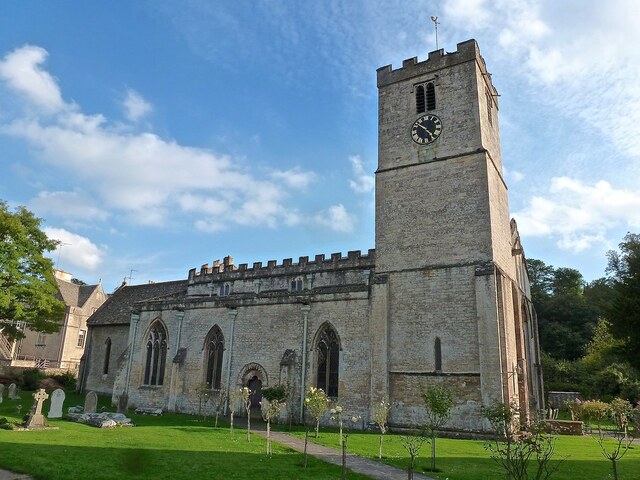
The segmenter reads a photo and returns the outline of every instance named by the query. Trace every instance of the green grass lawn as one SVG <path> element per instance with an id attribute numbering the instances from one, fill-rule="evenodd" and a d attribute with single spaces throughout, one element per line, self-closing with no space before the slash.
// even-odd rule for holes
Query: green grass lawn
<path id="1" fill-rule="evenodd" d="M 499 467 L 490 457 L 490 453 L 484 448 L 485 442 L 481 441 L 445 439 L 437 439 L 437 459 L 436 466 L 441 472 L 433 473 L 424 470 L 430 467 L 430 445 L 426 443 L 420 452 L 415 471 L 436 478 L 454 480 L 480 480 L 505 478 Z M 558 471 L 551 479 L 558 480 L 608 479 L 613 478 L 610 462 L 603 457 L 596 441 L 589 436 L 581 437 L 559 436 L 557 443 L 556 458 L 567 457 L 562 463 Z M 359 433 L 351 432 L 348 438 L 348 452 L 377 460 L 379 435 L 375 433 Z M 382 462 L 405 469 L 408 465 L 408 455 L 402 446 L 398 435 L 388 434 L 384 437 Z M 618 464 L 619 480 L 640 480 L 640 439 L 637 439 L 626 455 Z M 316 441 L 311 430 L 310 440 L 323 445 L 338 448 L 338 434 L 334 429 L 320 431 L 320 438 Z M 292 433 L 304 438 L 304 430 L 296 426 Z M 286 428 L 281 429 L 286 432 Z"/>
<path id="2" fill-rule="evenodd" d="M 246 442 L 246 431 L 238 428 L 233 439 L 226 427 L 214 428 L 211 421 L 206 422 L 189 415 L 170 414 L 159 417 L 131 415 L 138 426 L 128 428 L 100 429 L 63 420 L 49 420 L 50 425 L 59 427 L 58 430 L 24 432 L 0 430 L 0 467 L 32 475 L 38 479 L 55 480 L 88 479 L 92 480 L 121 478 L 152 479 L 198 479 L 202 478 L 235 479 L 340 479 L 340 468 L 309 457 L 308 469 L 302 468 L 303 456 L 274 443 L 272 457 L 265 456 L 266 440 L 254 434 L 250 443 Z M 27 412 L 32 403 L 31 392 L 22 392 L 22 401 L 5 400 L 0 406 L 0 416 L 15 422 L 22 420 L 15 407 L 22 404 L 22 414 Z M 82 397 L 68 392 L 64 407 L 83 403 Z M 98 408 L 109 405 L 109 398 L 100 398 Z M 349 479 L 368 478 L 349 471 Z M 48 412 L 48 400 L 43 411 Z M 245 424 L 243 418 L 237 424 Z"/>

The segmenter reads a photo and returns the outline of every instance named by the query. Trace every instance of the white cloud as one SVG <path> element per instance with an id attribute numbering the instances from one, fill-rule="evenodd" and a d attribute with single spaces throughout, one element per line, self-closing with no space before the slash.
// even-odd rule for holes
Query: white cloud
<path id="1" fill-rule="evenodd" d="M 53 228 L 45 227 L 43 230 L 50 239 L 57 240 L 61 242 L 55 254 L 59 264 L 68 269 L 67 265 L 81 269 L 94 271 L 101 265 L 105 255 L 105 249 L 97 246 L 87 238 L 60 228 Z"/>
<path id="2" fill-rule="evenodd" d="M 151 113 L 154 107 L 142 97 L 139 93 L 132 89 L 128 89 L 126 97 L 123 102 L 123 106 L 126 118 L 131 121 L 136 122 Z"/>
<path id="3" fill-rule="evenodd" d="M 349 157 L 349 160 L 352 166 L 353 175 L 356 177 L 349 180 L 349 185 L 352 190 L 358 193 L 368 193 L 373 191 L 375 184 L 375 179 L 374 175 L 369 174 L 365 171 L 363 162 L 358 155 Z"/>
<path id="4" fill-rule="evenodd" d="M 69 219 L 78 220 L 105 220 L 109 217 L 108 212 L 96 206 L 92 199 L 88 195 L 83 192 L 75 191 L 71 192 L 59 191 L 53 192 L 41 191 L 38 196 L 30 201 L 30 206 L 41 214 L 52 213 Z"/>
<path id="5" fill-rule="evenodd" d="M 350 233 L 354 231 L 356 220 L 354 216 L 348 212 L 344 205 L 339 204 L 330 207 L 325 211 L 318 213 L 315 217 L 315 222 L 319 225 L 337 232 Z"/>
<path id="6" fill-rule="evenodd" d="M 492 21 L 487 0 L 451 0 L 443 4 L 443 10 L 444 16 L 448 21 L 457 22 L 468 26 L 473 29 L 487 26 Z M 444 20 L 441 17 L 440 21 Z"/>
<path id="7" fill-rule="evenodd" d="M 505 167 L 503 167 L 503 174 L 506 179 L 507 179 L 507 183 L 512 182 L 516 183 L 520 182 L 525 178 L 525 174 L 519 171 L 509 169 Z"/>
<path id="8" fill-rule="evenodd" d="M 316 179 L 316 175 L 314 172 L 302 171 L 299 167 L 285 171 L 275 171 L 271 173 L 271 177 L 275 180 L 283 182 L 286 186 L 297 189 L 304 189 Z"/>
<path id="9" fill-rule="evenodd" d="M 58 86 L 50 75 L 38 67 L 47 52 L 38 47 L 29 47 L 32 56 L 36 52 L 38 61 L 22 62 L 22 77 L 46 79 L 51 91 L 58 95 L 49 94 L 50 103 L 58 106 L 56 115 L 43 117 L 26 116 L 0 126 L 0 132 L 24 139 L 39 151 L 42 159 L 78 182 L 92 187 L 93 201 L 86 201 L 87 213 L 97 219 L 105 219 L 108 212 L 119 211 L 133 223 L 159 227 L 166 225 L 173 215 L 178 216 L 180 212 L 191 214 L 197 229 L 218 230 L 224 225 L 264 225 L 275 227 L 279 224 L 292 225 L 299 222 L 298 211 L 285 205 L 290 192 L 279 184 L 283 182 L 290 188 L 304 189 L 315 177 L 314 173 L 295 169 L 273 172 L 270 180 L 255 177 L 230 158 L 204 149 L 185 146 L 151 133 L 131 133 L 110 122 L 102 114 L 88 115 L 81 113 L 78 106 L 62 102 Z M 34 202 L 42 207 L 47 200 L 55 200 L 48 208 L 61 213 L 62 205 L 71 205 L 81 194 L 65 192 L 44 192 Z M 140 95 L 130 92 L 132 101 L 128 113 L 131 119 L 138 119 L 150 108 Z M 67 213 L 68 217 L 78 218 L 83 213 L 74 205 Z M 93 208 L 98 203 L 102 209 Z"/>
<path id="10" fill-rule="evenodd" d="M 581 252 L 597 243 L 607 244 L 606 232 L 617 226 L 632 228 L 640 228 L 640 192 L 615 188 L 605 180 L 589 185 L 577 180 L 565 177 L 557 177 L 552 179 L 547 196 L 533 196 L 524 210 L 514 213 L 521 233 L 526 236 L 540 236 L 554 238 L 560 248 Z"/>
<path id="11" fill-rule="evenodd" d="M 58 86 L 54 78 L 40 67 L 45 61 L 48 54 L 43 48 L 30 45 L 26 45 L 8 53 L 0 63 L 0 77 L 14 90 L 25 96 L 30 102 L 50 112 L 58 111 L 65 106 Z"/>

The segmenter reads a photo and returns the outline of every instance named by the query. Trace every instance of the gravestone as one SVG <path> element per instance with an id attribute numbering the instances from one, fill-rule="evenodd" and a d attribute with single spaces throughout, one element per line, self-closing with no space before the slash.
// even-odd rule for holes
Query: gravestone
<path id="1" fill-rule="evenodd" d="M 63 404 L 65 397 L 65 392 L 61 389 L 56 389 L 51 395 L 51 400 L 50 409 L 48 414 L 48 418 L 62 418 L 62 413 Z"/>
<path id="2" fill-rule="evenodd" d="M 97 395 L 95 392 L 91 391 L 86 395 L 84 407 L 84 413 L 96 413 L 97 403 Z"/>
<path id="3" fill-rule="evenodd" d="M 0 403 L 4 402 L 3 401 L 4 390 L 5 388 L 4 384 L 0 384 Z"/>
<path id="4" fill-rule="evenodd" d="M 25 424 L 25 427 L 30 430 L 43 429 L 46 427 L 45 419 L 42 413 L 42 404 L 49 396 L 44 389 L 39 389 L 36 393 L 32 394 L 35 401 L 34 406 L 29 414 L 29 415 Z"/>
<path id="5" fill-rule="evenodd" d="M 12 383 L 8 388 L 8 398 L 11 400 L 15 400 L 20 398 L 17 393 L 17 387 L 15 383 Z"/>
<path id="6" fill-rule="evenodd" d="M 126 393 L 121 394 L 118 399 L 117 410 L 118 413 L 126 413 L 128 408 L 128 394 Z"/>

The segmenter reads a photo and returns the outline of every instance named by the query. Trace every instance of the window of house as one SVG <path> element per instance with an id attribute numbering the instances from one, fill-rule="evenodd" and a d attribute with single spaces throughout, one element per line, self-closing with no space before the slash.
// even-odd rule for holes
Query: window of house
<path id="1" fill-rule="evenodd" d="M 109 370 L 110 356 L 112 343 L 110 338 L 107 338 L 107 339 L 105 343 L 105 354 L 103 366 L 103 374 L 108 374 Z"/>
<path id="2" fill-rule="evenodd" d="M 206 382 L 209 387 L 218 390 L 221 388 L 222 373 L 224 344 L 224 337 L 222 332 L 216 324 L 212 329 L 208 335 L 205 343 L 206 351 Z"/>
<path id="3" fill-rule="evenodd" d="M 329 324 L 323 326 L 318 338 L 316 349 L 317 353 L 317 364 L 316 387 L 322 389 L 331 397 L 338 397 L 339 358 L 340 347 L 337 335 L 335 331 Z"/>
<path id="4" fill-rule="evenodd" d="M 230 293 L 230 284 L 228 283 L 226 283 L 222 285 L 221 284 L 219 292 L 219 296 L 228 296 Z"/>
<path id="5" fill-rule="evenodd" d="M 293 292 L 302 291 L 303 289 L 303 280 L 300 278 L 298 278 L 291 281 L 291 291 Z"/>
<path id="6" fill-rule="evenodd" d="M 434 344 L 435 367 L 435 371 L 437 372 L 441 372 L 442 370 L 442 358 L 441 345 L 441 341 L 439 337 L 436 337 Z"/>
<path id="7" fill-rule="evenodd" d="M 38 346 L 45 346 L 46 344 L 46 335 L 43 333 L 38 333 L 38 334 L 35 345 Z"/>
<path id="8" fill-rule="evenodd" d="M 84 347 L 86 335 L 86 330 L 82 330 L 82 329 L 78 331 L 77 347 L 82 348 Z"/>
<path id="9" fill-rule="evenodd" d="M 148 335 L 146 346 L 146 357 L 144 375 L 144 385 L 163 385 L 166 362 L 167 350 L 167 337 L 166 332 L 163 326 L 160 322 L 156 322 Z"/>

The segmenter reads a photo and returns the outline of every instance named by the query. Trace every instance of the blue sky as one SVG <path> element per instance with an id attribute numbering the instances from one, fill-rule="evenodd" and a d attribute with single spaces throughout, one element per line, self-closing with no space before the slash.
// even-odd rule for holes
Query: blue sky
<path id="1" fill-rule="evenodd" d="M 0 197 L 12 206 L 25 205 L 42 218 L 48 234 L 64 243 L 52 256 L 59 267 L 92 284 L 101 278 L 108 292 L 132 274 L 132 284 L 185 278 L 189 269 L 231 254 L 238 264 L 374 247 L 373 176 L 377 160 L 377 113 L 376 68 L 415 56 L 422 60 L 436 47 L 430 15 L 440 16 L 439 45 L 449 52 L 469 37 L 477 39 L 499 93 L 502 146 L 512 214 L 518 221 L 527 256 L 558 266 L 577 267 L 588 280 L 604 275 L 606 250 L 615 248 L 627 231 L 640 232 L 640 34 L 636 22 L 640 8 L 634 0 L 592 1 L 516 0 L 372 1 L 137 1 L 88 2 L 44 0 L 0 3 Z"/>

